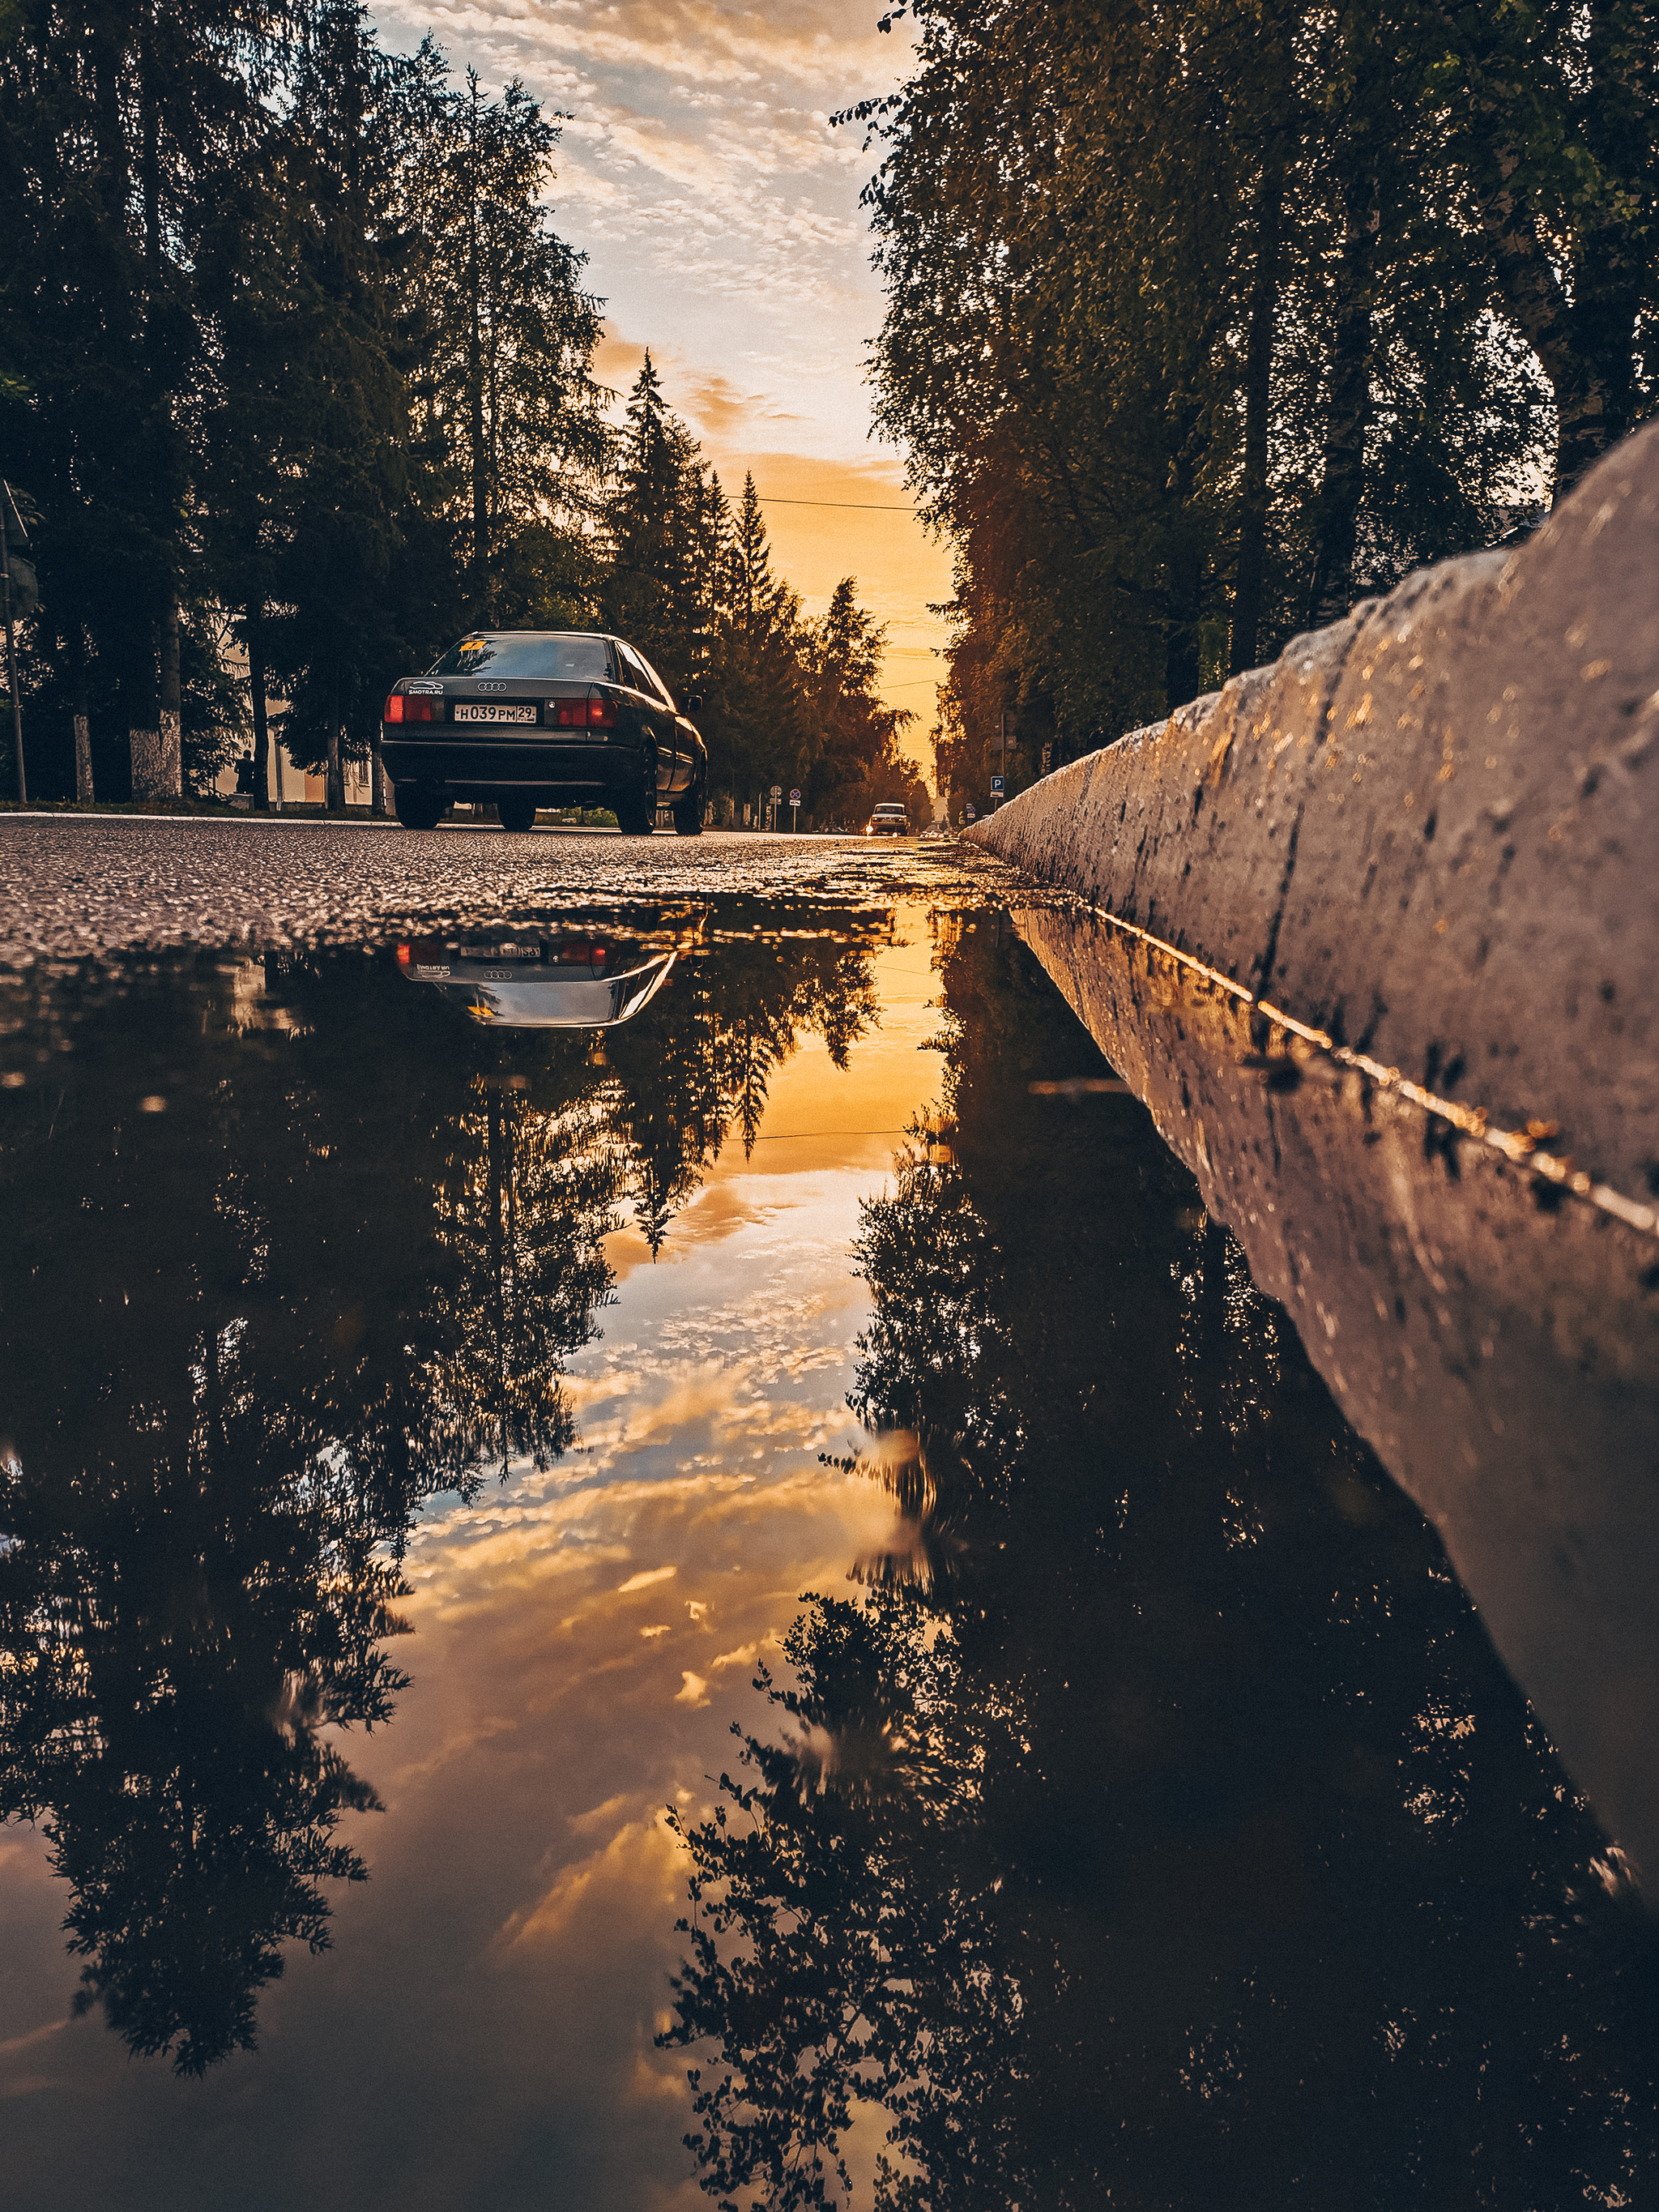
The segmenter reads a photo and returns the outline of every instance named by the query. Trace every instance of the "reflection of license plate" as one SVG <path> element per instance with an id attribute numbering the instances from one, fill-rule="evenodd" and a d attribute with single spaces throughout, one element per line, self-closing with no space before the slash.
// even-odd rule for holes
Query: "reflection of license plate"
<path id="1" fill-rule="evenodd" d="M 454 720 L 459 723 L 511 724 L 535 724 L 538 711 L 532 701 L 520 703 L 458 703 L 453 709 Z"/>

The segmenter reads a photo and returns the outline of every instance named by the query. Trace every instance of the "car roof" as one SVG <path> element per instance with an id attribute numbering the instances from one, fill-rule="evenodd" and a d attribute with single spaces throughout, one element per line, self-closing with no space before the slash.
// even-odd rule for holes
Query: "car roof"
<path id="1" fill-rule="evenodd" d="M 577 631 L 567 629 L 538 629 L 526 627 L 507 629 L 478 628 L 467 629 L 463 634 L 465 637 L 477 637 L 491 639 L 533 637 L 546 638 L 589 638 L 609 642 L 615 634 L 596 631 Z"/>

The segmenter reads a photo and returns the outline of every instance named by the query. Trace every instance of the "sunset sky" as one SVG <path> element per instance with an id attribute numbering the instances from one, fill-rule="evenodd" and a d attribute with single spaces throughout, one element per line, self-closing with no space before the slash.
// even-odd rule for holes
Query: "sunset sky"
<path id="1" fill-rule="evenodd" d="M 734 495 L 753 469 L 779 566 L 818 614 L 840 576 L 855 574 L 863 602 L 888 626 L 887 696 L 922 717 L 909 742 L 926 763 L 943 625 L 927 609 L 949 594 L 950 556 L 914 520 L 899 453 L 871 439 L 863 351 L 880 322 L 881 298 L 859 192 L 873 163 L 856 129 L 831 130 L 830 112 L 896 83 L 911 52 L 904 23 L 878 34 L 878 0 L 768 0 L 753 10 L 699 0 L 453 0 L 405 5 L 374 9 L 389 44 L 411 48 L 429 27 L 459 73 L 470 63 L 492 91 L 517 74 L 547 107 L 568 114 L 553 200 L 559 232 L 588 255 L 587 282 L 606 303 L 607 337 L 597 366 L 604 381 L 625 390 L 648 343 L 669 394 Z"/>

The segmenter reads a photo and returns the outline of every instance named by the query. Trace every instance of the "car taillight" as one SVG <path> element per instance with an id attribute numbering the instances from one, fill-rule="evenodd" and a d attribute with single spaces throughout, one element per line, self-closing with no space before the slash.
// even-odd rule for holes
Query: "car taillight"
<path id="1" fill-rule="evenodd" d="M 382 721 L 388 724 L 402 722 L 404 717 L 404 701 L 402 695 L 393 693 L 387 697 L 383 710 Z"/>
<path id="2" fill-rule="evenodd" d="M 617 719 L 616 703 L 597 687 L 592 687 L 585 698 L 564 699 L 548 702 L 548 720 L 556 726 L 565 728 L 594 728 L 609 729 L 615 726 Z"/>
<path id="3" fill-rule="evenodd" d="M 411 946 L 405 942 L 397 947 L 397 958 L 399 964 L 407 967 L 411 962 Z M 394 719 L 389 715 L 386 719 Z"/>
<path id="4" fill-rule="evenodd" d="M 383 712 L 383 721 L 389 724 L 421 721 L 427 722 L 441 720 L 442 699 L 428 696 L 414 696 L 392 693 L 386 700 Z"/>

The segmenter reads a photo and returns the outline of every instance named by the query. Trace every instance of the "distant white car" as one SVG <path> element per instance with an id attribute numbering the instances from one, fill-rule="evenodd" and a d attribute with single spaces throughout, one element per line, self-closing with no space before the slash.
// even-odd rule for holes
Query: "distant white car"
<path id="1" fill-rule="evenodd" d="M 883 803 L 878 806 L 865 825 L 864 831 L 865 836 L 884 835 L 908 836 L 909 830 L 907 811 L 902 805 L 896 803 Z"/>

